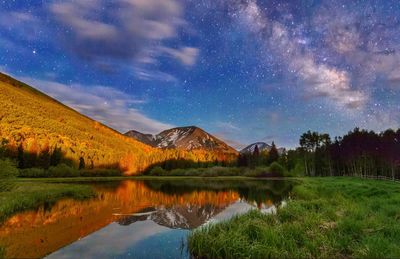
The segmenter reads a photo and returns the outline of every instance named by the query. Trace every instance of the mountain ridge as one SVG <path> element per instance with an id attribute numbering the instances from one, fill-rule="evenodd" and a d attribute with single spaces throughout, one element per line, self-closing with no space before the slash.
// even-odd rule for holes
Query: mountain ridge
<path id="1" fill-rule="evenodd" d="M 142 133 L 134 130 L 129 131 L 124 134 L 144 143 L 148 142 L 151 146 L 163 149 L 172 149 L 195 150 L 202 149 L 206 150 L 219 151 L 230 153 L 238 153 L 238 151 L 231 147 L 223 141 L 219 139 L 211 134 L 196 126 L 184 126 L 180 127 L 177 127 L 165 130 L 155 135 L 147 134 Z"/>
<path id="2" fill-rule="evenodd" d="M 268 152 L 271 150 L 272 146 L 272 145 L 269 144 L 264 142 L 256 142 L 247 146 L 241 150 L 240 151 L 239 153 L 242 154 L 250 153 L 250 154 L 254 152 L 255 147 L 257 146 L 259 151 L 261 152 L 265 151 Z M 277 148 L 279 154 L 282 155 L 286 150 L 285 148 L 281 147 L 279 148 Z"/>

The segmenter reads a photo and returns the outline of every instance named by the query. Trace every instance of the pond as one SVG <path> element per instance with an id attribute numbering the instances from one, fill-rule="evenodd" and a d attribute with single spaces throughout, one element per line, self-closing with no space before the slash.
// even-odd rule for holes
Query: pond
<path id="1" fill-rule="evenodd" d="M 235 215 L 242 214 L 254 208 L 266 213 L 272 213 L 289 199 L 293 182 L 278 180 L 253 180 L 185 179 L 163 180 L 127 180 L 116 182 L 91 183 L 97 194 L 97 198 L 81 201 L 69 199 L 60 200 L 51 206 L 43 206 L 34 211 L 27 211 L 14 215 L 0 226 L 0 246 L 5 247 L 6 257 L 29 257 L 34 258 L 46 256 L 50 258 L 124 258 L 128 257 L 139 258 L 189 258 L 186 242 L 190 231 L 204 225 L 228 219 Z"/>

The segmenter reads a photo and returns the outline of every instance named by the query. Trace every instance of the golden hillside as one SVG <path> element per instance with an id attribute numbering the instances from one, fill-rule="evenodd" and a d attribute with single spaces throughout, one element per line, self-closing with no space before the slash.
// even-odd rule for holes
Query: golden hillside
<path id="1" fill-rule="evenodd" d="M 79 113 L 35 89 L 8 76 L 0 73 L 0 138 L 8 139 L 8 148 L 16 153 L 21 144 L 25 152 L 38 155 L 45 150 L 52 151 L 56 147 L 61 148 L 64 157 L 78 164 L 81 156 L 89 168 L 111 167 L 118 167 L 126 172 L 137 173 L 156 163 L 171 159 L 183 159 L 199 162 L 233 159 L 224 155 L 201 151 L 185 152 L 174 150 L 160 150 L 146 145 L 131 138 L 127 137 L 112 129 Z"/>

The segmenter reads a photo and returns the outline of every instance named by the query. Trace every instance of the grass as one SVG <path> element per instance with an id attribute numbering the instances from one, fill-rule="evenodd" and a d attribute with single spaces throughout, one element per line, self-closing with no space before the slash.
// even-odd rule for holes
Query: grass
<path id="1" fill-rule="evenodd" d="M 362 258 L 400 258 L 400 185 L 396 183 L 383 181 L 348 178 L 306 178 L 293 188 L 292 193 L 293 200 L 288 202 L 288 206 L 279 209 L 276 215 L 265 215 L 255 210 L 225 222 L 209 225 L 194 231 L 189 237 L 189 249 L 192 255 L 201 258 L 335 258 L 343 257 Z"/>
<path id="2" fill-rule="evenodd" d="M 258 177 L 286 177 L 291 176 L 284 167 L 282 167 L 279 163 L 275 162 L 268 166 L 261 166 L 253 168 L 245 167 L 228 167 L 216 166 L 205 168 L 174 169 L 170 170 L 166 170 L 160 167 L 155 167 L 150 170 L 146 175 L 155 176 L 187 176 L 210 177 L 233 176 Z"/>
<path id="3" fill-rule="evenodd" d="M 0 192 L 0 224 L 13 214 L 27 210 L 35 209 L 41 206 L 50 206 L 58 200 L 63 198 L 84 199 L 94 197 L 95 193 L 93 189 L 89 186 L 73 184 L 47 183 L 36 181 L 21 181 L 17 180 L 11 191 Z"/>

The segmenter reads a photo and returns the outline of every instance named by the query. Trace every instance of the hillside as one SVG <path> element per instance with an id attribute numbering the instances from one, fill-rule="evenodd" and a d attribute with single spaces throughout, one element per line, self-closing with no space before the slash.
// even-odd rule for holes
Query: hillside
<path id="1" fill-rule="evenodd" d="M 234 149 L 222 141 L 208 133 L 202 129 L 195 126 L 189 126 L 185 127 L 179 127 L 166 130 L 154 136 L 150 134 L 144 134 L 133 130 L 125 133 L 125 135 L 152 146 L 164 149 L 177 149 L 190 151 L 195 150 L 203 150 L 219 152 L 230 154 L 237 154 L 238 152 Z"/>
<path id="2" fill-rule="evenodd" d="M 36 160 L 53 152 L 57 147 L 61 149 L 64 161 L 69 161 L 76 166 L 83 157 L 87 168 L 98 168 L 102 167 L 113 168 L 118 168 L 128 173 L 138 173 L 152 165 L 166 160 L 177 159 L 183 159 L 197 162 L 212 161 L 216 159 L 227 159 L 216 154 L 185 152 L 173 150 L 164 151 L 150 146 L 131 138 L 127 137 L 112 129 L 83 115 L 35 89 L 6 75 L 0 73 L 0 139 L 6 139 L 8 143 L 7 147 L 11 156 L 17 156 L 18 149 L 23 149 L 24 153 L 30 154 L 30 160 Z"/>
<path id="3" fill-rule="evenodd" d="M 130 130 L 124 134 L 125 136 L 130 137 L 139 141 L 150 146 L 155 146 L 154 138 L 153 135 L 149 134 L 144 134 L 140 132 L 134 130 Z"/>

